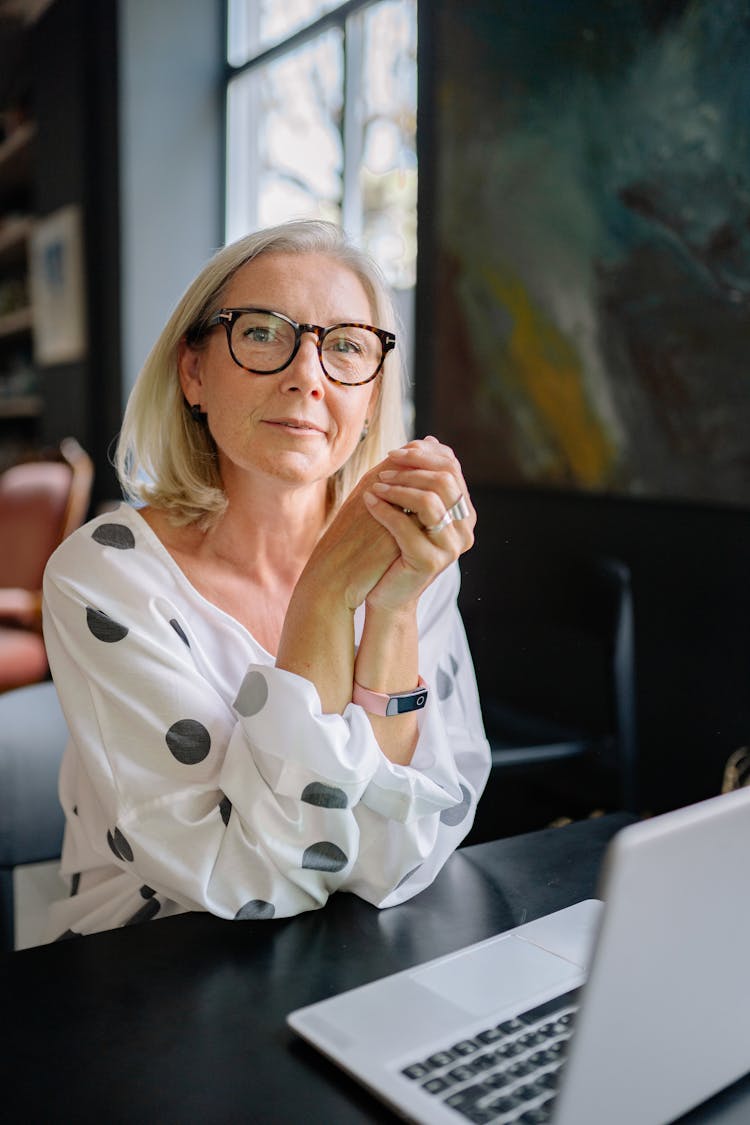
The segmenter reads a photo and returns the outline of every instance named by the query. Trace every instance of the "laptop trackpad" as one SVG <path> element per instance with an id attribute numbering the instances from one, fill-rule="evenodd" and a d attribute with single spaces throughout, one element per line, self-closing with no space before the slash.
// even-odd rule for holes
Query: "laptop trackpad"
<path id="1" fill-rule="evenodd" d="M 412 981 L 476 1016 L 493 1013 L 518 1004 L 531 1007 L 537 996 L 560 986 L 560 992 L 581 982 L 583 974 L 579 967 L 556 955 L 508 934 L 481 946 L 462 951 L 435 964 L 415 971 L 411 976 Z"/>

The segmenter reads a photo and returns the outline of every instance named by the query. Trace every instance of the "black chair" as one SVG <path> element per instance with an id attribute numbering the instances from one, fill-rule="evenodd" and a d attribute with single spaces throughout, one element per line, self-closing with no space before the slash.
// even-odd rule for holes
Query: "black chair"
<path id="1" fill-rule="evenodd" d="M 56 859 L 60 855 L 64 824 L 64 818 L 57 791 L 59 767 L 68 734 L 53 683 L 48 681 L 0 694 L 0 952 L 14 949 L 14 909 L 13 870 L 18 866 Z"/>
<path id="2" fill-rule="evenodd" d="M 559 818 L 577 819 L 595 812 L 637 808 L 633 603 L 629 569 L 622 561 L 610 558 L 561 557 L 553 559 L 480 538 L 464 562 L 460 605 L 476 670 L 485 725 L 492 752 L 492 772 L 467 844 L 540 828 Z"/>

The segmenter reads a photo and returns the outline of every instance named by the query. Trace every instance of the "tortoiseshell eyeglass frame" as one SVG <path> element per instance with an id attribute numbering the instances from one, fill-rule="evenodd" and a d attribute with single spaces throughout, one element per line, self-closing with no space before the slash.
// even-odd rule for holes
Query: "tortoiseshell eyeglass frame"
<path id="1" fill-rule="evenodd" d="M 232 359 L 241 369 L 257 375 L 271 375 L 282 371 L 292 363 L 299 350 L 303 333 L 310 332 L 316 336 L 319 362 L 326 378 L 336 385 L 345 386 L 363 386 L 375 379 L 381 371 L 387 354 L 394 349 L 396 341 L 395 334 L 363 322 L 342 322 L 326 327 L 308 323 L 298 323 L 286 315 L 274 310 L 256 307 L 221 308 L 203 326 L 191 331 L 187 334 L 187 343 L 196 343 L 209 329 L 221 325 L 225 328 L 228 348 Z M 295 340 L 292 352 L 284 364 L 270 371 L 260 371 L 247 367 L 239 361 L 232 348 L 232 330 L 239 316 L 246 313 L 262 313 L 275 316 L 289 325 L 294 330 Z M 381 344 L 382 354 L 375 371 L 368 378 L 356 383 L 348 382 L 336 378 L 327 371 L 323 359 L 323 343 L 327 334 L 338 328 L 356 328 L 369 330 L 377 336 Z"/>

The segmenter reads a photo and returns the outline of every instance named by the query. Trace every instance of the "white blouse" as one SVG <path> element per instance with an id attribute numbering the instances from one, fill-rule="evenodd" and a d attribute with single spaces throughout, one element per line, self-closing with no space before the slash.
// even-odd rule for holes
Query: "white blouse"
<path id="1" fill-rule="evenodd" d="M 241 624 L 199 594 L 137 510 L 124 504 L 81 527 L 60 546 L 48 564 L 44 582 L 44 633 L 51 669 L 71 736 L 61 767 L 60 793 L 66 819 L 61 871 L 70 881 L 70 896 L 52 906 L 47 939 L 83 934 L 186 911 L 205 910 L 228 919 L 270 919 L 319 908 L 335 890 L 345 889 L 382 908 L 402 902 L 428 886 L 469 829 L 489 771 L 489 750 L 484 734 L 471 659 L 456 604 L 458 565 L 443 573 L 422 596 L 418 608 L 420 672 L 430 689 L 411 766 L 394 765 L 382 754 L 364 709 L 351 703 L 342 714 L 323 714 L 316 688 L 306 679 L 275 667 L 274 660 Z M 355 639 L 361 637 L 364 607 L 355 614 Z"/>

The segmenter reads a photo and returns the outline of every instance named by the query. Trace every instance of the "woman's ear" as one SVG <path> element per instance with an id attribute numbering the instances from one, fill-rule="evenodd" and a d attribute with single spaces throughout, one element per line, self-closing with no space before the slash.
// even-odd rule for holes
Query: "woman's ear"
<path id="1" fill-rule="evenodd" d="M 190 405 L 200 403 L 203 390 L 202 368 L 203 364 L 203 354 L 202 349 L 190 346 L 183 336 L 178 345 L 178 356 L 177 361 L 180 384 L 185 398 Z"/>

